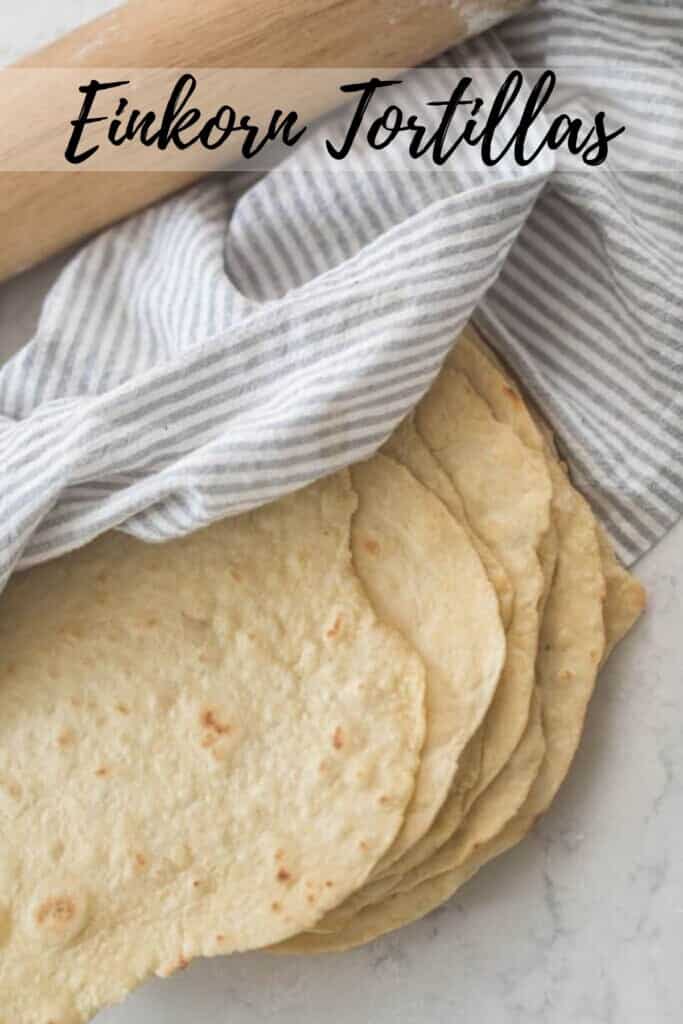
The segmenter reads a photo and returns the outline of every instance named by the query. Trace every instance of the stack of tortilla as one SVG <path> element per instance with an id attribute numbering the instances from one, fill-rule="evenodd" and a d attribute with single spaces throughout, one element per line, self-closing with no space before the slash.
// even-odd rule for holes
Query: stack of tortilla
<path id="1" fill-rule="evenodd" d="M 375 458 L 255 511 L 158 548 L 113 533 L 66 557 L 15 576 L 0 601 L 0 1024 L 81 1024 L 154 973 L 167 976 L 196 958 L 270 946 L 276 953 L 319 953 L 355 947 L 420 917 L 446 900 L 483 865 L 521 840 L 554 798 L 576 752 L 599 667 L 645 606 L 642 587 L 620 566 L 585 500 L 573 487 L 548 432 L 473 329 L 466 329 L 428 395 Z"/>

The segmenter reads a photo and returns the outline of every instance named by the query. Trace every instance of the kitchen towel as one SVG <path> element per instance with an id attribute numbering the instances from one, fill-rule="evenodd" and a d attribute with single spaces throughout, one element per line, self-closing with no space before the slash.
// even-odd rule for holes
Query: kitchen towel
<path id="1" fill-rule="evenodd" d="M 374 452 L 430 385 L 459 330 L 471 317 L 513 368 L 551 423 L 578 483 L 602 519 L 625 562 L 632 563 L 675 523 L 683 507 L 683 176 L 665 157 L 683 150 L 679 83 L 683 58 L 683 10 L 680 6 L 607 0 L 543 0 L 529 12 L 449 53 L 434 66 L 552 68 L 572 84 L 561 108 L 586 113 L 616 104 L 642 126 L 637 147 L 627 138 L 602 167 L 586 172 L 548 152 L 524 168 L 509 160 L 486 169 L 472 149 L 433 173 L 392 167 L 390 151 L 334 173 L 308 139 L 277 169 L 262 177 L 233 174 L 217 177 L 102 234 L 71 259 L 47 298 L 35 336 L 0 372 L 0 588 L 13 570 L 56 556 L 115 526 L 148 541 L 162 541 L 263 503 Z M 639 161 L 647 148 L 662 160 Z"/>

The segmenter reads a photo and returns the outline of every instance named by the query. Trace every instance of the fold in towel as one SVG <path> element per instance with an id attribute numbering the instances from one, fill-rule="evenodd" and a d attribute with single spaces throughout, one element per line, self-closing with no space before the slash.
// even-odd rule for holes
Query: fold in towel
<path id="1" fill-rule="evenodd" d="M 75 255 L 49 293 L 35 338 L 0 371 L 0 456 L 4 473 L 0 504 L 0 586 L 14 569 L 51 558 L 115 526 L 151 542 L 178 536 L 221 517 L 247 510 L 373 453 L 428 388 L 461 328 L 471 317 L 512 366 L 557 432 L 562 450 L 625 561 L 633 562 L 674 524 L 683 506 L 683 274 L 683 179 L 677 170 L 641 170 L 630 164 L 628 143 L 603 165 L 587 173 L 548 152 L 525 168 L 509 160 L 487 169 L 474 150 L 463 150 L 440 171 L 396 169 L 388 151 L 340 173 L 321 162 L 313 131 L 278 169 L 258 179 L 236 173 L 213 178 L 101 235 Z M 434 65 L 551 67 L 571 74 L 571 108 L 590 112 L 610 105 L 608 65 L 630 71 L 614 78 L 620 108 L 651 119 L 658 143 L 680 153 L 683 131 L 676 80 L 683 62 L 683 10 L 643 3 L 546 1 L 497 30 L 460 46 Z"/>

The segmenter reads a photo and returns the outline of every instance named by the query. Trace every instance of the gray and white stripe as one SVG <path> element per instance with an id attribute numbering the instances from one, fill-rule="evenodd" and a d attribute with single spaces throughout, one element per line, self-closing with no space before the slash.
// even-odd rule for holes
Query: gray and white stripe
<path id="1" fill-rule="evenodd" d="M 314 144 L 304 143 L 278 170 L 258 179 L 236 174 L 216 178 L 102 235 L 74 257 L 47 298 L 36 336 L 0 373 L 0 587 L 14 568 L 46 560 L 116 526 L 148 541 L 161 541 L 260 504 L 372 453 L 427 389 L 460 328 L 472 315 L 520 374 L 556 429 L 576 474 L 628 562 L 647 550 L 678 518 L 683 502 L 683 397 L 682 296 L 683 182 L 673 174 L 636 174 L 618 159 L 587 175 L 567 169 L 547 155 L 526 169 L 507 161 L 487 170 L 471 150 L 440 172 L 408 171 L 391 150 L 368 156 L 333 174 Z M 657 72 L 682 65 L 683 12 L 673 7 L 617 2 L 543 0 L 532 12 L 448 54 L 435 66 L 572 66 L 591 60 L 589 109 L 605 89 L 604 62 L 638 62 L 639 71 L 620 87 L 619 102 L 646 114 L 656 86 L 658 141 L 680 149 L 683 135 L 677 95 L 666 95 Z"/>

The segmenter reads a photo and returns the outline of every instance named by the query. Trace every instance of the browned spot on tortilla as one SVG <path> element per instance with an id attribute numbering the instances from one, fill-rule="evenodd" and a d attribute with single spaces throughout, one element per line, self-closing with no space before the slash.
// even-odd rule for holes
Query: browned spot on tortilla
<path id="1" fill-rule="evenodd" d="M 64 855 L 65 851 L 64 845 L 59 839 L 51 845 L 49 852 L 51 859 L 56 863 L 60 861 Z"/>
<path id="2" fill-rule="evenodd" d="M 230 573 L 232 579 L 236 582 L 242 582 L 243 576 L 236 570 L 231 568 Z"/>
<path id="3" fill-rule="evenodd" d="M 73 745 L 76 739 L 75 732 L 71 729 L 68 728 L 61 731 L 57 739 L 58 746 L 63 749 Z"/>
<path id="4" fill-rule="evenodd" d="M 109 573 L 105 570 L 101 570 L 96 577 L 97 581 L 102 583 L 106 582 L 109 578 Z"/>
<path id="5" fill-rule="evenodd" d="M 210 708 L 205 710 L 201 713 L 200 720 L 203 727 L 212 731 L 219 735 L 227 735 L 231 730 L 231 726 L 227 723 L 221 722 L 214 711 Z"/>
<path id="6" fill-rule="evenodd" d="M 6 666 L 6 672 L 9 676 L 10 675 L 14 674 L 16 670 L 16 663 L 12 662 Z"/>
<path id="7" fill-rule="evenodd" d="M 82 699 L 79 697 L 71 697 L 70 700 L 71 705 L 75 708 L 78 708 L 82 707 L 83 703 Z"/>
<path id="8" fill-rule="evenodd" d="M 387 795 L 382 795 L 379 797 L 379 801 L 380 805 L 386 805 L 390 803 L 390 799 Z"/>
<path id="9" fill-rule="evenodd" d="M 7 788 L 9 793 L 15 800 L 19 800 L 21 798 L 23 791 L 20 785 L 16 782 L 12 781 L 13 782 L 8 783 Z"/>
<path id="10" fill-rule="evenodd" d="M 329 766 L 327 760 L 323 759 L 319 764 L 319 772 L 321 773 L 325 773 L 328 769 Z"/>
<path id="11" fill-rule="evenodd" d="M 143 853 L 137 852 L 135 855 L 135 863 L 138 868 L 142 870 L 147 867 L 147 859 Z"/>
<path id="12" fill-rule="evenodd" d="M 206 749 L 212 747 L 217 741 L 217 735 L 208 734 L 203 737 L 201 742 L 201 746 Z"/>
<path id="13" fill-rule="evenodd" d="M 344 744 L 344 734 L 342 729 L 339 725 L 335 730 L 332 741 L 335 749 L 339 750 L 343 748 Z"/>
<path id="14" fill-rule="evenodd" d="M 192 884 L 195 889 L 199 888 L 201 885 L 201 881 L 199 880 L 193 880 Z"/>
<path id="15" fill-rule="evenodd" d="M 95 770 L 95 775 L 98 777 L 105 777 L 109 774 L 109 770 L 106 766 L 102 766 Z"/>
<path id="16" fill-rule="evenodd" d="M 307 896 L 307 901 L 310 905 L 314 905 L 316 901 L 315 895 L 312 893 L 308 893 Z"/>
<path id="17" fill-rule="evenodd" d="M 129 715 L 130 711 L 129 707 L 123 703 L 116 703 L 116 709 L 120 714 L 125 715 Z"/>
<path id="18" fill-rule="evenodd" d="M 53 924 L 60 926 L 68 924 L 74 917 L 76 913 L 76 907 L 74 902 L 69 896 L 63 896 L 48 899 L 41 904 L 37 909 L 35 913 L 35 917 L 38 924 L 42 925 L 49 921 Z"/>
<path id="19" fill-rule="evenodd" d="M 367 552 L 372 555 L 375 555 L 379 553 L 380 547 L 379 543 L 373 539 L 368 539 L 364 541 L 364 546 Z"/>
<path id="20" fill-rule="evenodd" d="M 517 403 L 520 399 L 518 393 L 513 389 L 507 385 L 503 385 L 503 392 L 510 398 Z"/>
<path id="21" fill-rule="evenodd" d="M 369 850 L 369 846 L 367 842 L 364 840 L 360 840 L 358 845 L 361 850 L 365 851 Z"/>
<path id="22" fill-rule="evenodd" d="M 59 627 L 58 632 L 61 635 L 70 638 L 81 639 L 84 635 L 84 629 L 79 623 L 70 623 Z"/>
<path id="23" fill-rule="evenodd" d="M 285 867 L 281 867 L 277 873 L 277 880 L 284 883 L 292 880 L 292 875 Z"/>
<path id="24" fill-rule="evenodd" d="M 281 904 L 276 901 L 271 904 L 271 909 L 275 912 L 277 913 L 281 911 Z"/>
<path id="25" fill-rule="evenodd" d="M 328 638 L 333 639 L 338 636 L 341 630 L 343 623 L 343 616 L 340 614 L 338 614 L 335 619 L 333 625 L 328 629 L 326 634 Z"/>
<path id="26" fill-rule="evenodd" d="M 216 934 L 216 939 L 217 943 L 221 944 L 225 942 L 225 936 L 222 934 L 218 934 L 217 936 Z"/>
<path id="27" fill-rule="evenodd" d="M 275 852 L 275 859 L 279 861 L 283 859 L 285 854 L 284 855 L 284 850 L 281 848 Z"/>
<path id="28" fill-rule="evenodd" d="M 189 965 L 189 961 L 181 954 L 176 964 L 175 971 L 182 971 L 186 969 Z"/>
<path id="29" fill-rule="evenodd" d="M 148 616 L 144 622 L 144 626 L 148 628 L 153 628 L 159 625 L 159 619 L 155 616 Z"/>
<path id="30" fill-rule="evenodd" d="M 325 882 L 325 886 L 328 888 L 332 888 L 334 884 L 332 881 L 328 880 L 326 881 Z"/>

